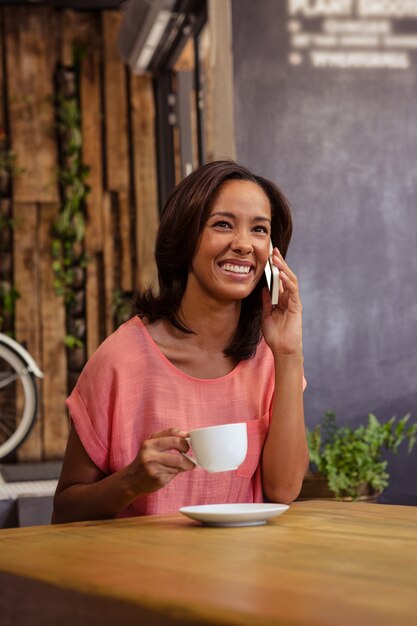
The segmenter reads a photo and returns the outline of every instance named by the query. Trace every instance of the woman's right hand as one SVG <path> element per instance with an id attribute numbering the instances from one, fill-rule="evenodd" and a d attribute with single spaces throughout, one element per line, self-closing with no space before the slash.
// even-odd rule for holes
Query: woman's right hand
<path id="1" fill-rule="evenodd" d="M 138 454 L 134 460 L 130 465 L 130 469 L 134 472 L 133 480 L 139 493 L 151 493 L 157 491 L 165 486 L 175 478 L 179 473 L 194 469 L 195 464 L 181 453 L 189 451 L 189 445 L 187 439 L 189 433 L 173 428 L 152 435 L 143 442 Z"/>
<path id="2" fill-rule="evenodd" d="M 135 459 L 127 466 L 112 474 L 106 475 L 93 462 L 83 447 L 74 427 L 72 426 L 69 437 L 63 465 L 54 500 L 54 509 L 52 521 L 56 523 L 96 519 L 109 519 L 120 513 L 140 495 L 157 491 L 166 485 L 181 472 L 191 470 L 196 466 L 180 452 L 188 452 L 187 433 L 174 428 L 153 435 L 143 443 Z"/>

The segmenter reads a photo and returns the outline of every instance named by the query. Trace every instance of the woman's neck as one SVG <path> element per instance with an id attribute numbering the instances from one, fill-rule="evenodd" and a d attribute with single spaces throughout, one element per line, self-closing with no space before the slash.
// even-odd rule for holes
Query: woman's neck
<path id="1" fill-rule="evenodd" d="M 193 331 L 192 334 L 184 333 L 164 319 L 150 324 L 145 318 L 144 322 L 150 335 L 166 358 L 178 369 L 191 376 L 203 379 L 210 379 L 225 376 L 233 370 L 237 363 L 233 358 L 224 356 L 224 348 L 229 345 L 236 331 L 239 317 L 235 307 L 220 307 L 208 306 L 205 299 L 205 306 L 198 302 L 194 303 L 185 297 L 177 314 L 180 321 Z"/>
<path id="2" fill-rule="evenodd" d="M 186 290 L 178 312 L 178 319 L 193 331 L 196 345 L 202 348 L 218 349 L 222 351 L 230 343 L 236 332 L 239 321 L 241 307 L 241 303 L 236 301 L 223 303 L 207 298 L 195 298 L 192 294 L 188 294 Z"/>

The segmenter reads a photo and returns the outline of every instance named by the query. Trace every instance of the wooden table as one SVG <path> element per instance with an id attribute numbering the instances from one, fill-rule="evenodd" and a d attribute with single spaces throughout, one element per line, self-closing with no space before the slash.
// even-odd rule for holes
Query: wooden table
<path id="1" fill-rule="evenodd" d="M 0 531 L 0 622 L 2 626 L 82 626 L 179 625 L 292 626 L 417 626 L 417 508 L 358 503 L 306 501 L 293 504 L 286 513 L 263 526 L 235 528 L 214 528 L 204 527 L 180 515 L 150 517 L 4 530 Z"/>

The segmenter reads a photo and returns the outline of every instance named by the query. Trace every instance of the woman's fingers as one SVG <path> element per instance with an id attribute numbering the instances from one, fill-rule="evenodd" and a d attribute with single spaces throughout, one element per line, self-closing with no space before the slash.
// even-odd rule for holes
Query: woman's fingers
<path id="1" fill-rule="evenodd" d="M 151 439 L 160 438 L 171 436 L 177 436 L 185 438 L 189 436 L 189 432 L 176 428 L 172 427 L 168 429 L 151 435 L 150 437 Z"/>
<path id="2" fill-rule="evenodd" d="M 262 292 L 262 320 L 269 316 L 273 309 L 274 308 L 271 302 L 269 291 L 267 287 L 263 287 Z"/>
<path id="3" fill-rule="evenodd" d="M 158 451 L 176 450 L 179 452 L 187 452 L 189 448 L 189 445 L 187 441 L 184 437 L 176 436 L 165 436 L 158 438 L 153 438 L 149 439 L 144 442 L 143 446 L 152 448 Z"/>
<path id="4" fill-rule="evenodd" d="M 181 454 L 171 453 L 157 454 L 154 452 L 151 456 L 145 451 L 141 451 L 138 456 L 137 460 L 139 467 L 138 476 L 144 493 L 157 491 L 169 483 L 179 474 L 185 471 L 192 470 L 195 466 L 191 461 Z"/>
<path id="5" fill-rule="evenodd" d="M 280 271 L 280 278 L 283 287 L 283 291 L 287 291 L 297 302 L 300 302 L 298 279 L 287 263 L 286 263 L 278 249 L 279 248 L 274 248 L 273 258 L 277 267 Z"/>
<path id="6" fill-rule="evenodd" d="M 159 464 L 162 470 L 167 471 L 167 473 L 177 473 L 181 471 L 186 471 L 195 467 L 195 465 L 192 461 L 182 454 L 171 453 L 169 452 L 165 452 L 163 453 L 155 453 L 152 459 L 153 463 Z"/>
<path id="7" fill-rule="evenodd" d="M 273 255 L 273 261 L 275 258 L 276 262 L 277 263 L 275 263 L 279 270 L 284 272 L 292 280 L 296 282 L 298 282 L 298 280 L 296 276 L 284 259 L 278 249 L 279 248 L 274 248 Z"/>
<path id="8" fill-rule="evenodd" d="M 296 281 L 287 275 L 287 273 L 283 271 L 280 272 L 280 277 L 282 281 L 284 284 L 284 288 L 291 292 L 292 293 L 298 293 L 298 285 Z"/>
<path id="9" fill-rule="evenodd" d="M 141 461 L 145 465 L 149 463 L 156 463 L 164 467 L 183 471 L 193 469 L 194 464 L 182 454 L 189 450 L 189 444 L 185 437 L 189 433 L 172 428 L 151 436 L 151 437 L 143 442 L 140 452 Z"/>

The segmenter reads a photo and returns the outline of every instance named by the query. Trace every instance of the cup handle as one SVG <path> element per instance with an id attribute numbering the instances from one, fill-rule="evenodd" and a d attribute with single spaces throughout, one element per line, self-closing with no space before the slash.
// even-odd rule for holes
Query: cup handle
<path id="1" fill-rule="evenodd" d="M 182 455 L 194 463 L 195 466 L 200 467 L 201 467 L 196 460 L 196 459 L 185 453 L 181 452 Z M 188 436 L 186 439 L 189 444 L 190 444 L 190 439 Z"/>
<path id="2" fill-rule="evenodd" d="M 200 466 L 196 460 L 192 457 L 188 455 L 185 453 L 181 452 L 182 455 L 191 461 L 198 467 L 200 467 Z"/>

